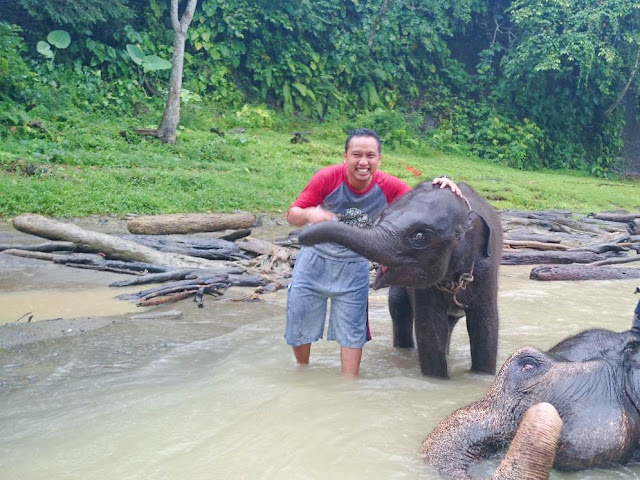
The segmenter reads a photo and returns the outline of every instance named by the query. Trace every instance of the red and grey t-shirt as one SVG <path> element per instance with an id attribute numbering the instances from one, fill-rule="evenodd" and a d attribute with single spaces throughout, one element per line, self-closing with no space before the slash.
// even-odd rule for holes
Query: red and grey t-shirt
<path id="1" fill-rule="evenodd" d="M 397 178 L 391 175 L 378 170 L 374 173 L 372 181 L 366 189 L 361 191 L 355 190 L 348 184 L 345 164 L 337 164 L 323 168 L 315 173 L 301 193 L 291 206 L 306 208 L 320 205 L 324 208 L 343 218 L 350 218 L 356 222 L 348 222 L 363 227 L 371 225 L 386 206 L 402 195 L 410 190 L 409 186 Z M 311 247 L 320 255 L 332 258 L 349 259 L 355 260 L 362 257 L 342 246 L 331 243 L 325 243 Z"/>

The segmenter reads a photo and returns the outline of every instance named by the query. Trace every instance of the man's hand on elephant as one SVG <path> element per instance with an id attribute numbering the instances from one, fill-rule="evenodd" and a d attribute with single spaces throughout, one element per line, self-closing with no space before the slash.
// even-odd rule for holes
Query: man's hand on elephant
<path id="1" fill-rule="evenodd" d="M 450 188 L 458 197 L 464 197 L 461 191 L 455 182 L 453 182 L 449 177 L 441 176 L 432 180 L 433 185 L 440 185 L 440 188 Z"/>

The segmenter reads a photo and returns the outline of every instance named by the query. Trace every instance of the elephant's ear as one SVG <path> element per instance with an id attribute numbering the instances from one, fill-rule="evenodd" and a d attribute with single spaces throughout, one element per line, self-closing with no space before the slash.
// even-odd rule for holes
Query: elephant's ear
<path id="1" fill-rule="evenodd" d="M 479 225 L 479 229 L 482 231 L 482 235 L 484 239 L 484 243 L 482 247 L 482 252 L 486 257 L 490 257 L 496 253 L 492 251 L 493 249 L 492 247 L 495 233 L 483 216 L 476 212 L 472 210 L 469 214 L 469 219 L 473 225 Z"/>

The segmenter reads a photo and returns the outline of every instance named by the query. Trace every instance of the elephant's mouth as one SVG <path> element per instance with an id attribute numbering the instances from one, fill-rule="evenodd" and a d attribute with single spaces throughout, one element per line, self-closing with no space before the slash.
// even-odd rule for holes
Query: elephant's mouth
<path id="1" fill-rule="evenodd" d="M 416 285 L 416 279 L 420 278 L 419 272 L 415 269 L 407 266 L 397 267 L 389 267 L 381 265 L 378 270 L 373 285 L 373 289 L 378 289 L 388 287 L 392 285 L 401 286 L 412 287 Z"/>

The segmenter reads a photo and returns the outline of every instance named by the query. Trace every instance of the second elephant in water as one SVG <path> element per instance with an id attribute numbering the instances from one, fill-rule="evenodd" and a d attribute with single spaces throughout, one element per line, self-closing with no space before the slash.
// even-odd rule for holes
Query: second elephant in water
<path id="1" fill-rule="evenodd" d="M 506 447 L 512 439 L 525 411 L 535 404 L 545 402 L 555 407 L 562 421 L 554 467 L 561 470 L 577 470 L 602 466 L 621 464 L 640 460 L 640 338 L 631 331 L 618 333 L 596 328 L 567 338 L 545 353 L 533 347 L 522 347 L 508 358 L 485 397 L 477 402 L 457 410 L 440 422 L 423 442 L 423 454 L 426 460 L 439 471 L 460 479 L 472 478 L 470 472 L 477 461 L 490 456 Z M 519 455 L 527 455 L 527 451 L 521 449 Z M 520 463 L 517 457 L 513 464 Z"/>
<path id="2" fill-rule="evenodd" d="M 389 307 L 393 323 L 394 347 L 414 348 L 414 329 L 422 374 L 430 376 L 448 378 L 447 357 L 452 330 L 460 317 L 465 316 L 469 336 L 473 371 L 495 374 L 498 334 L 497 279 L 502 247 L 502 231 L 500 219 L 496 211 L 470 187 L 463 183 L 458 184 L 466 198 L 461 198 L 449 191 L 425 181 L 387 207 L 371 229 L 356 228 L 337 222 L 322 222 L 306 229 L 298 236 L 302 246 L 328 242 L 338 243 L 382 266 L 374 288 L 389 286 Z"/>

